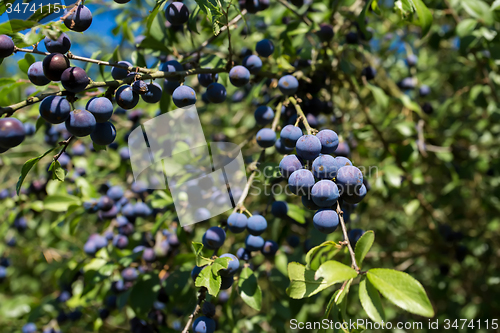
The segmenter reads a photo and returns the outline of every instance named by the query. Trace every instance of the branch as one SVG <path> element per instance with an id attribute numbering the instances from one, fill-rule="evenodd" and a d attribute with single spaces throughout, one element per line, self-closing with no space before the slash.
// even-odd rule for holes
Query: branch
<path id="1" fill-rule="evenodd" d="M 360 269 L 357 265 L 354 252 L 350 243 L 348 236 L 347 231 L 343 217 L 343 212 L 341 208 L 340 209 L 340 205 L 337 201 L 337 206 L 336 211 L 339 217 L 340 222 L 342 229 L 344 237 L 344 241 L 347 245 L 351 258 L 352 263 L 352 267 L 359 273 Z"/>
<path id="2" fill-rule="evenodd" d="M 60 18 L 60 21 L 63 21 L 71 15 L 78 7 L 81 4 L 82 0 L 78 0 L 73 6 L 65 15 Z M 72 28 L 74 25 L 74 21 L 72 21 Z"/>
<path id="3" fill-rule="evenodd" d="M 288 9 L 295 15 L 300 19 L 307 25 L 311 25 L 311 21 L 304 15 L 302 15 L 299 13 L 289 5 L 287 1 L 283 0 L 279 0 L 277 1 Z"/>
<path id="4" fill-rule="evenodd" d="M 191 75 L 196 75 L 202 73 L 211 73 L 213 74 L 228 71 L 224 68 L 216 68 L 214 69 L 193 69 L 185 71 L 168 72 L 156 71 L 151 74 L 138 75 L 134 77 L 129 77 L 123 80 L 116 80 L 100 82 L 92 82 L 86 87 L 84 91 L 101 87 L 117 87 L 123 84 L 127 84 L 133 82 L 136 78 L 144 80 L 150 79 L 169 78 L 182 78 Z M 63 96 L 72 94 L 64 90 L 53 93 L 43 94 L 38 97 L 30 97 L 26 100 L 6 107 L 0 107 L 0 115 L 7 114 L 11 115 L 16 111 L 22 108 L 42 101 L 45 97 L 53 95 Z"/>
<path id="5" fill-rule="evenodd" d="M 244 189 L 241 196 L 235 206 L 233 213 L 242 207 L 244 202 L 248 195 L 250 187 L 256 175 L 256 170 L 258 170 L 258 165 L 264 160 L 265 156 L 265 149 L 262 149 L 261 153 L 258 159 L 254 164 L 254 168 L 252 169 L 250 177 L 248 179 Z M 273 121 L 271 129 L 275 132 L 281 115 L 281 110 L 283 103 L 279 102 L 277 107 Z"/>
<path id="6" fill-rule="evenodd" d="M 155 70 L 145 68 L 141 67 L 132 66 L 128 66 L 117 63 L 88 58 L 74 55 L 69 51 L 65 56 L 69 59 L 71 59 L 85 62 L 94 63 L 100 65 L 115 67 L 126 69 L 132 72 L 151 73 L 155 72 Z M 29 49 L 19 48 L 15 47 L 15 52 L 22 52 L 44 55 L 46 56 L 51 54 L 49 53 L 40 51 L 36 49 L 31 50 Z"/>
<path id="7" fill-rule="evenodd" d="M 73 135 L 66 140 L 59 143 L 59 145 L 63 146 L 63 147 L 60 152 L 56 155 L 54 157 L 54 162 L 57 161 L 60 157 L 66 150 L 67 149 L 71 142 L 75 137 Z"/>
<path id="8" fill-rule="evenodd" d="M 228 57 L 228 61 L 226 67 L 227 69 L 231 69 L 233 65 L 232 62 L 233 50 L 232 52 L 231 36 L 229 26 L 230 22 L 229 21 L 229 9 L 231 4 L 230 4 L 227 9 L 225 13 L 226 19 L 228 22 L 226 26 L 227 27 L 228 43 L 228 53 L 229 53 Z"/>
<path id="9" fill-rule="evenodd" d="M 197 304 L 193 312 L 189 317 L 188 321 L 185 326 L 182 332 L 183 333 L 188 333 L 191 326 L 193 322 L 195 316 L 199 313 L 201 309 L 201 305 L 205 299 L 206 293 L 206 288 L 201 286 L 200 291 L 200 295 L 199 293 Z"/>
<path id="10" fill-rule="evenodd" d="M 313 134 L 315 131 L 309 124 L 305 115 L 303 111 L 295 98 L 290 96 L 289 99 L 289 100 L 294 106 L 297 112 L 299 118 L 300 116 L 301 118 L 301 120 L 306 128 L 307 134 Z"/>

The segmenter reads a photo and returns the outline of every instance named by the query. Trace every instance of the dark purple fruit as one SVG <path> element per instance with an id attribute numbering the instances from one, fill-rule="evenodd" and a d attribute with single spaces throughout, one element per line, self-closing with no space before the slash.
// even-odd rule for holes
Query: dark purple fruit
<path id="1" fill-rule="evenodd" d="M 49 37 L 45 37 L 44 42 L 46 48 L 49 53 L 59 53 L 64 54 L 68 52 L 70 50 L 71 46 L 71 42 L 68 36 L 64 32 L 55 40 L 54 40 Z"/>
<path id="2" fill-rule="evenodd" d="M 15 118 L 0 118 L 0 148 L 8 149 L 17 146 L 22 143 L 25 137 L 25 130 L 22 122 Z"/>
<path id="3" fill-rule="evenodd" d="M 67 57 L 62 54 L 58 53 L 52 53 L 44 58 L 43 63 L 43 70 L 44 74 L 49 80 L 54 81 L 60 81 L 63 72 L 70 67 L 70 63 Z"/>
<path id="4" fill-rule="evenodd" d="M 63 72 L 61 76 L 61 82 L 63 86 L 66 90 L 74 93 L 78 93 L 82 91 L 86 88 L 90 81 L 86 73 L 82 68 L 76 67 L 70 67 Z"/>
<path id="5" fill-rule="evenodd" d="M 77 137 L 83 137 L 91 134 L 94 130 L 96 126 L 96 121 L 94 116 L 89 112 L 85 110 L 76 110 L 71 112 L 68 118 L 65 123 L 68 131 L 73 135 Z"/>
<path id="6" fill-rule="evenodd" d="M 0 58 L 5 58 L 13 54 L 15 47 L 15 46 L 12 40 L 9 36 L 5 35 L 0 35 Z"/>
<path id="7" fill-rule="evenodd" d="M 89 28 L 92 22 L 92 13 L 87 7 L 83 5 L 79 5 L 64 21 L 64 23 L 68 29 L 79 32 L 83 32 Z"/>
<path id="8" fill-rule="evenodd" d="M 32 83 L 37 86 L 42 86 L 46 85 L 51 82 L 44 74 L 43 71 L 43 66 L 42 61 L 37 61 L 32 64 L 29 68 L 27 73 L 28 77 L 31 82 Z"/>

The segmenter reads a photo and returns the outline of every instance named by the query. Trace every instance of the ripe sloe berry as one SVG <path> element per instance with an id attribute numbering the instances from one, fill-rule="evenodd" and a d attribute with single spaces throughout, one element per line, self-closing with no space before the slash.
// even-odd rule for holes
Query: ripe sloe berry
<path id="1" fill-rule="evenodd" d="M 116 130 L 114 126 L 110 121 L 102 123 L 97 123 L 95 127 L 95 130 L 90 134 L 91 138 L 91 139 L 95 144 L 104 146 L 110 144 L 115 140 L 116 136 Z"/>
<path id="2" fill-rule="evenodd" d="M 64 23 L 68 29 L 78 32 L 82 32 L 88 29 L 92 22 L 92 13 L 87 7 L 83 5 L 79 5 L 64 21 Z"/>
<path id="3" fill-rule="evenodd" d="M 51 82 L 44 74 L 43 71 L 43 66 L 42 61 L 37 61 L 32 64 L 29 68 L 27 73 L 28 77 L 31 82 L 32 83 L 37 86 L 42 86 L 46 85 Z"/>
<path id="4" fill-rule="evenodd" d="M 139 100 L 139 95 L 133 91 L 131 86 L 129 85 L 122 85 L 122 86 L 118 88 L 115 94 L 115 99 L 118 105 L 124 109 L 128 110 L 133 108 L 138 104 Z"/>
<path id="5" fill-rule="evenodd" d="M 249 70 L 251 74 L 256 74 L 261 71 L 262 67 L 262 61 L 258 56 L 254 55 L 248 55 L 250 56 L 246 56 L 243 60 L 242 65 Z"/>
<path id="6" fill-rule="evenodd" d="M 195 104 L 196 100 L 196 94 L 194 90 L 190 87 L 185 85 L 182 85 L 175 89 L 172 95 L 172 99 L 174 104 L 178 107 L 184 107 Z"/>
<path id="7" fill-rule="evenodd" d="M 334 35 L 334 31 L 332 26 L 328 24 L 320 24 L 320 28 L 316 33 L 321 42 L 328 42 L 333 39 Z"/>
<path id="8" fill-rule="evenodd" d="M 266 230 L 267 226 L 267 221 L 263 216 L 259 215 L 254 215 L 250 217 L 249 216 L 247 223 L 247 227 L 248 231 L 251 235 L 258 236 L 260 235 Z"/>
<path id="9" fill-rule="evenodd" d="M 150 103 L 157 103 L 161 100 L 162 94 L 162 89 L 160 85 L 158 83 L 154 82 L 155 83 L 151 83 L 147 84 L 147 90 L 143 95 L 142 93 L 142 98 L 145 102 Z"/>
<path id="10" fill-rule="evenodd" d="M 280 137 L 284 142 L 287 147 L 295 147 L 298 139 L 303 136 L 302 130 L 298 127 L 293 125 L 287 125 L 281 130 Z"/>
<path id="11" fill-rule="evenodd" d="M 223 244 L 225 240 L 226 236 L 225 232 L 222 228 L 218 227 L 210 227 L 205 233 L 202 239 L 202 242 L 205 247 L 209 249 L 214 250 L 220 248 Z"/>
<path id="12" fill-rule="evenodd" d="M 230 231 L 234 233 L 239 233 L 243 232 L 246 228 L 247 226 L 247 222 L 248 218 L 244 214 L 238 213 L 233 213 L 228 217 L 227 222 L 227 224 Z"/>
<path id="13" fill-rule="evenodd" d="M 339 141 L 337 133 L 331 130 L 327 129 L 323 130 L 321 130 L 316 136 L 319 140 L 321 144 L 321 153 L 324 154 L 330 154 L 334 153 L 337 148 L 339 144 Z"/>
<path id="14" fill-rule="evenodd" d="M 0 58 L 5 58 L 13 54 L 15 47 L 14 43 L 10 37 L 6 35 L 0 35 Z"/>
<path id="15" fill-rule="evenodd" d="M 126 69 L 118 67 L 112 67 L 111 72 L 113 79 L 117 80 L 121 80 L 126 78 L 130 72 Z M 118 64 L 129 67 L 131 67 L 133 66 L 130 62 L 124 61 L 119 61 Z"/>
<path id="16" fill-rule="evenodd" d="M 9 118 L 0 118 L 0 148 L 9 149 L 19 145 L 24 141 L 25 137 L 25 129 L 22 122 L 15 118 L 7 117 Z"/>
<path id="17" fill-rule="evenodd" d="M 336 230 L 339 223 L 339 219 L 338 215 L 335 210 L 329 209 L 319 209 L 313 217 L 313 224 L 316 229 L 321 232 L 327 234 L 334 232 Z"/>
<path id="18" fill-rule="evenodd" d="M 256 43 L 256 51 L 260 56 L 264 57 L 268 57 L 273 54 L 274 50 L 274 44 L 268 39 L 264 39 Z"/>
<path id="19" fill-rule="evenodd" d="M 90 81 L 84 69 L 77 67 L 70 67 L 63 72 L 61 76 L 61 82 L 64 88 L 69 91 L 74 93 L 78 93 L 84 90 Z"/>
<path id="20" fill-rule="evenodd" d="M 113 104 L 108 98 L 104 97 L 95 97 L 90 99 L 87 104 L 85 109 L 93 114 L 95 118 L 97 123 L 103 123 L 109 120 L 113 113 Z"/>
<path id="21" fill-rule="evenodd" d="M 263 247 L 261 250 L 262 254 L 263 254 L 266 256 L 274 256 L 278 250 L 279 248 L 278 244 L 275 242 L 271 240 L 266 240 Z"/>
<path id="22" fill-rule="evenodd" d="M 281 138 L 277 140 L 276 139 L 275 147 L 276 151 L 281 154 L 284 155 L 292 153 L 294 148 L 288 147 L 284 144 L 282 139 Z"/>
<path id="23" fill-rule="evenodd" d="M 198 74 L 198 80 L 201 86 L 202 85 L 204 87 L 208 87 L 211 83 L 216 82 L 218 81 L 219 76 L 216 72 L 215 77 L 215 81 L 213 79 L 213 75 L 210 73 L 201 73 L 203 74 Z"/>
<path id="24" fill-rule="evenodd" d="M 206 316 L 203 316 L 199 317 L 194 321 L 192 326 L 193 330 L 194 333 L 214 333 L 215 331 L 215 326 L 216 328 L 215 322 L 212 318 L 204 317 Z"/>
<path id="25" fill-rule="evenodd" d="M 165 12 L 165 16 L 168 22 L 175 26 L 176 25 L 182 25 L 186 23 L 188 21 L 189 17 L 189 11 L 186 5 L 181 2 L 171 2 L 167 7 Z"/>
<path id="26" fill-rule="evenodd" d="M 298 156 L 306 160 L 311 161 L 318 157 L 321 151 L 322 147 L 320 140 L 316 136 L 312 135 L 304 135 L 299 138 L 296 144 L 296 151 Z"/>
<path id="27" fill-rule="evenodd" d="M 319 180 L 313 187 L 311 191 L 311 197 L 313 201 L 317 206 L 322 207 L 330 207 L 334 205 L 337 201 L 339 197 L 339 191 L 337 185 L 333 181 L 329 180 Z"/>
<path id="28" fill-rule="evenodd" d="M 293 76 L 291 75 L 286 75 L 282 77 L 281 77 L 278 82 L 278 87 L 283 95 L 292 95 L 297 91 L 299 84 L 298 80 Z"/>
<path id="29" fill-rule="evenodd" d="M 221 254 L 220 258 L 230 258 L 230 259 L 228 263 L 228 267 L 225 269 L 220 270 L 219 273 L 222 276 L 232 276 L 238 271 L 239 267 L 240 267 L 238 258 L 234 255 L 229 253 L 226 253 L 222 255 Z"/>
<path id="30" fill-rule="evenodd" d="M 275 217 L 282 218 L 286 217 L 288 213 L 288 204 L 284 201 L 274 201 L 271 207 L 271 212 Z"/>
<path id="31" fill-rule="evenodd" d="M 359 191 L 360 188 L 363 184 L 363 176 L 361 171 L 357 168 L 353 166 L 343 166 L 338 170 L 336 178 L 336 182 L 339 188 L 340 195 L 348 194 L 346 195 L 354 195 L 355 191 Z"/>
<path id="32" fill-rule="evenodd" d="M 239 66 L 235 66 L 230 70 L 229 75 L 230 81 L 233 85 L 237 87 L 241 87 L 247 84 L 250 80 L 250 73 L 248 69 L 242 66 L 238 65 Z"/>
<path id="33" fill-rule="evenodd" d="M 274 118 L 274 112 L 270 107 L 265 105 L 261 105 L 255 110 L 254 115 L 257 124 L 262 125 L 266 125 L 272 122 Z"/>
<path id="34" fill-rule="evenodd" d="M 297 195 L 305 195 L 309 193 L 315 183 L 314 176 L 309 170 L 305 169 L 301 169 L 293 172 L 290 176 L 288 180 L 288 184 L 291 192 Z"/>
<path id="35" fill-rule="evenodd" d="M 276 141 L 276 135 L 275 133 L 272 129 L 268 128 L 264 128 L 260 130 L 259 130 L 256 135 L 256 139 L 259 146 L 263 148 L 268 148 L 274 145 Z"/>
<path id="36" fill-rule="evenodd" d="M 280 171 L 283 176 L 288 178 L 294 171 L 299 170 L 303 168 L 303 162 L 295 155 L 286 155 L 280 162 L 279 167 Z"/>
<path id="37" fill-rule="evenodd" d="M 57 53 L 52 53 L 44 58 L 43 63 L 42 61 L 43 70 L 45 77 L 52 81 L 61 81 L 61 76 L 66 69 L 70 67 L 70 63 L 68 59 L 63 54 Z"/>
<path id="38" fill-rule="evenodd" d="M 44 119 L 50 123 L 54 124 L 58 124 L 64 122 L 68 118 L 71 111 L 71 106 L 69 102 L 64 98 L 60 96 L 49 96 L 44 98 L 39 107 L 40 116 Z"/>
<path id="39" fill-rule="evenodd" d="M 71 112 L 65 122 L 66 127 L 69 132 L 73 135 L 77 137 L 83 137 L 91 134 L 94 130 L 96 126 L 96 121 L 94 116 L 89 112 L 85 110 L 76 110 Z"/>
<path id="40" fill-rule="evenodd" d="M 250 251 L 260 251 L 264 245 L 265 241 L 264 240 L 261 236 L 248 235 L 245 241 L 245 245 L 247 250 Z"/>
<path id="41" fill-rule="evenodd" d="M 206 91 L 208 100 L 212 103 L 221 103 L 225 101 L 227 93 L 225 88 L 222 84 L 215 82 L 213 82 L 208 86 Z"/>
<path id="42" fill-rule="evenodd" d="M 67 34 L 63 32 L 59 37 L 55 40 L 49 37 L 45 37 L 44 42 L 46 48 L 49 53 L 57 53 L 64 54 L 68 52 L 70 50 L 71 46 L 71 42 Z"/>

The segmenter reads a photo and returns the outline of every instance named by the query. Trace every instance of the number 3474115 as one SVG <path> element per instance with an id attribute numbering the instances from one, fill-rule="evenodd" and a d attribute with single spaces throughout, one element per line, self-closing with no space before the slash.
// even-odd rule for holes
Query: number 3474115
<path id="1" fill-rule="evenodd" d="M 33 3 L 22 3 L 12 4 L 10 3 L 6 5 L 6 13 L 10 14 L 11 13 L 27 13 L 44 12 L 46 11 L 51 14 L 56 14 L 62 11 L 61 6 L 37 4 Z"/>

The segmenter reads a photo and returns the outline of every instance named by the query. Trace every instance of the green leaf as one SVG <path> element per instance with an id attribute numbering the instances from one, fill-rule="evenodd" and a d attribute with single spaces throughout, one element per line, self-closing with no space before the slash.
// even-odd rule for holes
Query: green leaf
<path id="1" fill-rule="evenodd" d="M 385 320 L 385 316 L 381 301 L 380 296 L 378 292 L 368 279 L 364 278 L 360 281 L 359 288 L 359 298 L 363 308 L 366 312 L 370 319 L 375 322 L 380 322 Z"/>
<path id="2" fill-rule="evenodd" d="M 384 172 L 383 176 L 385 181 L 390 185 L 393 187 L 398 188 L 401 186 L 401 182 L 402 182 L 401 176 L 403 175 L 403 171 L 396 166 L 394 165 L 388 165 L 383 168 Z"/>
<path id="3" fill-rule="evenodd" d="M 56 195 L 51 195 L 46 197 L 43 202 L 44 204 L 44 209 L 56 212 L 63 212 L 67 211 L 69 207 L 73 205 L 77 205 L 77 206 L 81 205 L 81 201 L 78 197 L 66 194 L 58 194 Z"/>
<path id="4" fill-rule="evenodd" d="M 60 181 L 64 181 L 65 177 L 65 172 L 61 165 L 59 161 L 53 161 L 50 166 L 48 170 L 52 172 L 52 179 L 56 179 Z"/>
<path id="5" fill-rule="evenodd" d="M 459 22 L 456 28 L 456 30 L 457 36 L 462 37 L 469 35 L 470 35 L 478 23 L 477 20 L 471 18 L 467 18 Z"/>
<path id="6" fill-rule="evenodd" d="M 157 274 L 145 274 L 135 283 L 132 289 L 129 299 L 129 303 L 133 310 L 137 313 L 143 316 L 146 316 L 153 306 L 154 303 L 157 299 L 158 294 L 161 288 L 160 280 Z"/>
<path id="7" fill-rule="evenodd" d="M 200 267 L 202 266 L 211 264 L 213 261 L 214 260 L 205 257 L 204 258 L 202 254 L 203 252 L 203 244 L 198 242 L 192 242 L 192 244 L 194 251 L 196 255 L 196 265 Z"/>
<path id="8" fill-rule="evenodd" d="M 195 282 L 195 286 L 198 287 L 203 287 L 207 288 L 208 293 L 213 296 L 217 296 L 221 286 L 221 277 L 218 275 L 214 275 L 210 267 L 205 267 L 207 268 L 202 269 L 197 278 Z"/>
<path id="9" fill-rule="evenodd" d="M 394 304 L 409 312 L 427 317 L 434 317 L 434 311 L 423 287 L 418 281 L 406 273 L 388 269 L 377 268 L 379 269 L 372 269 L 367 272 L 367 276 L 369 280 L 378 291 L 385 297 Z"/>
<path id="10" fill-rule="evenodd" d="M 359 239 L 356 244 L 355 249 L 355 256 L 356 262 L 360 267 L 366 255 L 369 251 L 374 242 L 374 232 L 370 230 L 371 231 L 366 231 Z"/>
<path id="11" fill-rule="evenodd" d="M 288 203 L 288 210 L 287 215 L 294 220 L 299 223 L 304 224 L 306 220 L 305 219 L 305 212 L 304 208 L 300 207 L 296 205 Z"/>
<path id="12" fill-rule="evenodd" d="M 218 275 L 218 273 L 221 269 L 225 269 L 228 267 L 230 259 L 229 257 L 226 257 L 222 258 L 216 258 L 211 266 L 212 272 L 214 275 Z"/>
<path id="13" fill-rule="evenodd" d="M 331 259 L 339 252 L 342 247 L 336 243 L 332 241 L 327 241 L 311 249 L 306 255 L 306 266 L 308 269 L 317 270 L 321 264 Z"/>
<path id="14" fill-rule="evenodd" d="M 16 186 L 16 191 L 18 195 L 21 187 L 26 177 L 29 172 L 33 167 L 35 165 L 39 162 L 38 161 L 47 155 L 55 149 L 56 148 L 51 148 L 43 154 L 37 157 L 31 159 L 26 162 L 25 163 L 22 168 L 20 176 Z"/>
<path id="15" fill-rule="evenodd" d="M 426 6 L 422 0 L 408 0 L 412 2 L 418 16 L 418 21 L 419 25 L 422 29 L 422 37 L 424 37 L 429 31 L 433 22 L 433 19 L 432 14 L 428 8 Z"/>
<path id="16" fill-rule="evenodd" d="M 370 89 L 377 104 L 383 108 L 387 108 L 389 103 L 389 98 L 382 89 L 378 87 L 371 84 L 366 85 Z"/>
<path id="17" fill-rule="evenodd" d="M 262 292 L 259 285 L 256 277 L 253 271 L 248 267 L 244 267 L 240 274 L 238 282 L 238 287 L 241 297 L 246 304 L 258 311 L 260 311 L 262 303 Z"/>
<path id="18" fill-rule="evenodd" d="M 24 58 L 19 60 L 18 63 L 20 69 L 23 73 L 27 74 L 29 67 L 35 62 L 35 58 L 32 54 L 28 53 L 26 53 L 24 57 Z"/>
<path id="19" fill-rule="evenodd" d="M 105 151 L 107 150 L 107 146 L 103 145 L 99 145 L 94 143 L 92 143 L 93 147 L 96 152 L 99 151 Z"/>
<path id="20" fill-rule="evenodd" d="M 328 261 L 320 266 L 317 271 L 307 269 L 304 265 L 294 262 L 289 263 L 288 268 L 288 273 L 290 280 L 290 285 L 287 289 L 287 294 L 292 298 L 299 299 L 312 296 L 336 283 L 344 281 L 357 276 L 356 271 L 345 265 L 335 261 Z"/>
<path id="21" fill-rule="evenodd" d="M 200 8 L 198 5 L 191 13 L 189 17 L 188 24 L 189 29 L 194 33 L 199 34 L 199 32 L 197 26 L 197 18 L 199 14 L 200 10 Z"/>
<path id="22" fill-rule="evenodd" d="M 373 1 L 374 0 L 367 0 L 357 20 L 359 28 L 365 37 L 366 36 L 369 40 L 371 37 L 372 33 L 368 31 L 367 32 L 365 18 L 366 18 L 366 14 L 371 5 Z"/>
<path id="23" fill-rule="evenodd" d="M 337 261 L 332 260 L 324 263 L 320 266 L 315 275 L 315 279 L 319 279 L 322 278 L 330 285 L 342 282 L 349 279 L 357 277 L 357 272 L 352 268 Z"/>
<path id="24" fill-rule="evenodd" d="M 8 35 L 24 30 L 29 29 L 33 27 L 38 24 L 37 22 L 25 20 L 18 19 L 14 19 L 6 22 L 2 24 L 0 24 L 0 34 L 10 34 Z"/>
<path id="25" fill-rule="evenodd" d="M 462 0 L 460 3 L 466 12 L 471 16 L 488 25 L 493 24 L 494 20 L 490 6 L 485 2 L 481 0 Z"/>

